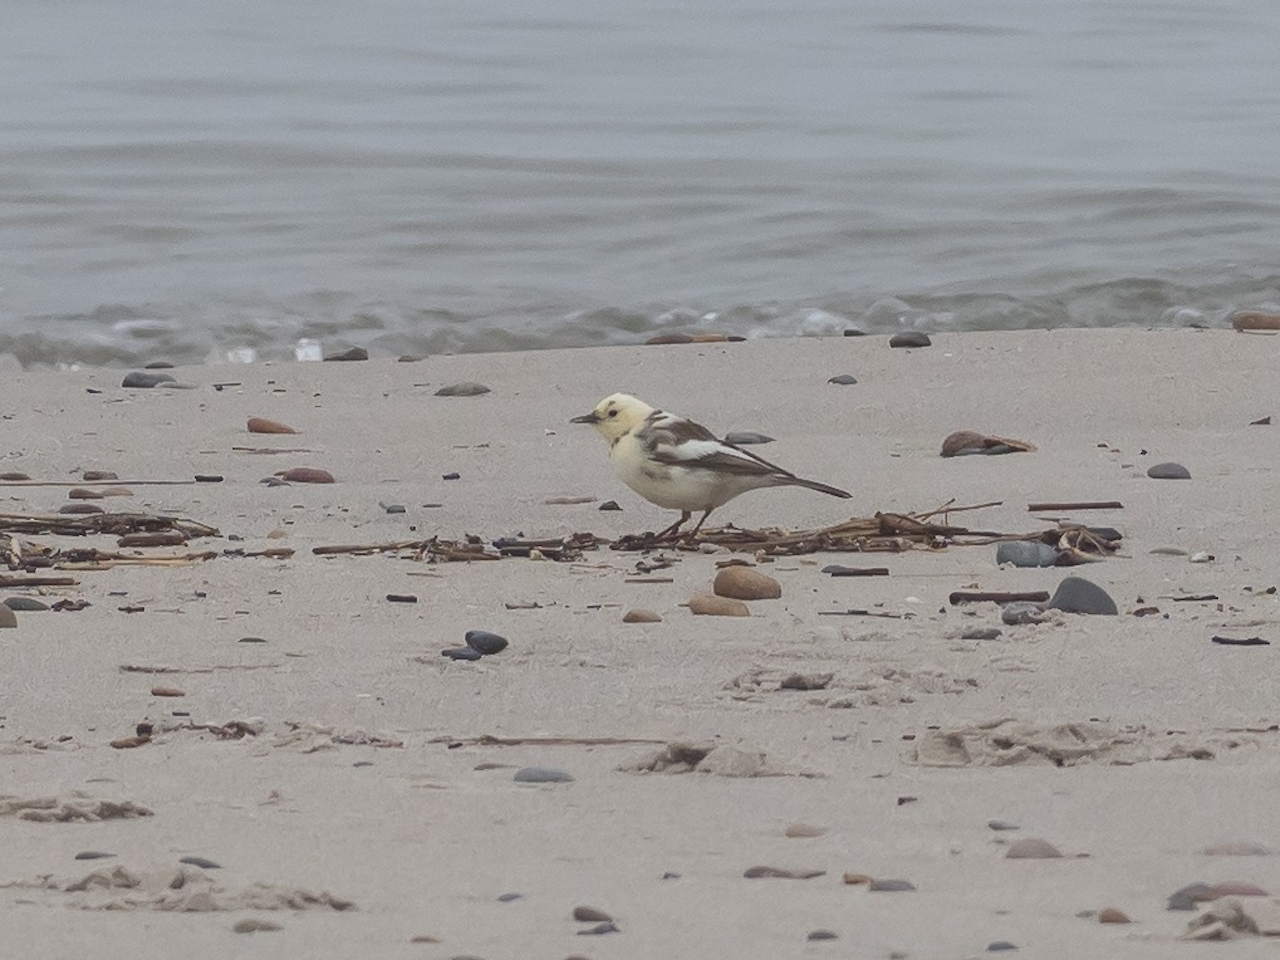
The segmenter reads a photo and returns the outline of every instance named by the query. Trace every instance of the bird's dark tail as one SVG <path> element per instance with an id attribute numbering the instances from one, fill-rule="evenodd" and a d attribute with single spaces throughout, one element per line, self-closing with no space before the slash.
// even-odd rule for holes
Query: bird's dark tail
<path id="1" fill-rule="evenodd" d="M 851 498 L 852 494 L 846 491 L 821 483 L 797 477 L 790 477 L 787 482 L 792 485 L 796 485 L 804 487 L 829 495 L 845 499 Z"/>

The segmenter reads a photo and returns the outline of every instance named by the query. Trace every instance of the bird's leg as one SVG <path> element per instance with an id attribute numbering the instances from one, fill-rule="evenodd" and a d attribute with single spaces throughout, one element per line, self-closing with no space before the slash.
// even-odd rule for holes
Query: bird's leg
<path id="1" fill-rule="evenodd" d="M 692 515 L 690 511 L 683 511 L 680 519 L 656 535 L 655 539 L 661 540 L 674 537 L 679 528 L 690 519 Z"/>
<path id="2" fill-rule="evenodd" d="M 688 533 L 684 537 L 691 542 L 696 539 L 698 533 L 714 508 L 713 507 L 706 510 L 693 529 Z"/>

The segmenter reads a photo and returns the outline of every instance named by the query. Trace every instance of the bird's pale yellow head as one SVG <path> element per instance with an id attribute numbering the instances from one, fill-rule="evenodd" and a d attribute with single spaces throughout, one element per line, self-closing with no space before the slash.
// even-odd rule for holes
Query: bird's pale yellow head
<path id="1" fill-rule="evenodd" d="M 612 444 L 629 431 L 639 426 L 655 410 L 641 400 L 626 394 L 616 393 L 601 401 L 590 414 L 573 418 L 571 422 L 592 424 Z"/>

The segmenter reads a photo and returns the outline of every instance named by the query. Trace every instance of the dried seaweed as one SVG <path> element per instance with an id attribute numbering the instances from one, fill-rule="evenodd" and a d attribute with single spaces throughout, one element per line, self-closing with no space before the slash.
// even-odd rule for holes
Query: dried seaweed
<path id="1" fill-rule="evenodd" d="M 220 532 L 214 527 L 184 518 L 151 514 L 119 512 L 95 514 L 30 514 L 0 513 L 0 532 L 24 534 L 49 534 L 67 536 L 107 535 L 122 536 L 129 534 L 177 531 L 187 538 L 220 536 Z"/>

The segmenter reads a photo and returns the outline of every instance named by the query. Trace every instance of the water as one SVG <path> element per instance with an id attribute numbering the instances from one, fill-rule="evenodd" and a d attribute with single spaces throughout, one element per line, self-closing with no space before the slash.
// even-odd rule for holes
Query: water
<path id="1" fill-rule="evenodd" d="M 704 328 L 757 336 L 887 330 L 1220 323 L 1236 308 L 1280 309 L 1280 57 L 1280 5 L 1271 0 L 1051 0 L 1047 4 L 982 0 L 695 0 L 680 4 L 571 0 L 510 4 L 461 0 L 6 0 L 0 22 L 0 347 L 25 363 L 203 361 L 249 347 L 261 357 L 292 357 L 299 338 L 368 346 L 374 355 L 635 342 L 660 329 Z"/>

